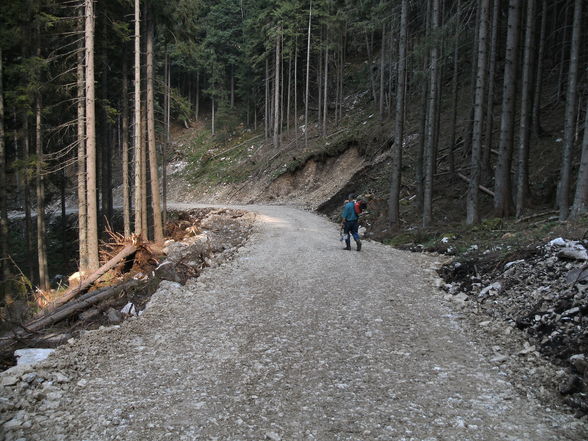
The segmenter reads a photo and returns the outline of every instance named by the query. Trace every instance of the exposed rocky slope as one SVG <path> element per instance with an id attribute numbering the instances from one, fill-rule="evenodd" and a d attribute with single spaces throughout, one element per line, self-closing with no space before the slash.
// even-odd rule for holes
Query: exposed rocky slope
<path id="1" fill-rule="evenodd" d="M 506 258 L 497 259 L 490 254 L 472 259 L 462 258 L 444 266 L 440 272 L 446 281 L 444 289 L 449 293 L 447 297 L 468 310 L 481 327 L 490 328 L 502 336 L 501 340 L 509 340 L 516 330 L 521 330 L 524 337 L 524 347 L 508 344 L 509 348 L 505 351 L 497 351 L 495 359 L 499 363 L 507 361 L 512 354 L 511 364 L 519 363 L 520 367 L 510 366 L 523 371 L 527 369 L 527 376 L 537 376 L 534 382 L 540 387 L 544 386 L 556 388 L 564 397 L 566 402 L 581 414 L 588 413 L 588 272 L 586 263 L 588 256 L 584 243 L 564 240 L 560 238 L 543 245 L 512 253 Z M 559 368 L 536 371 L 544 356 Z M 535 366 L 529 366 L 529 358 Z"/>

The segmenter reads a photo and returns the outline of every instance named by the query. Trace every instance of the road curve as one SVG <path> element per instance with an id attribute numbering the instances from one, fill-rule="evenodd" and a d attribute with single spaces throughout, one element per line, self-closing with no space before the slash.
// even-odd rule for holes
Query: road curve
<path id="1" fill-rule="evenodd" d="M 164 281 L 143 315 L 116 328 L 87 334 L 75 343 L 62 348 L 48 360 L 45 369 L 62 372 L 70 382 L 52 409 L 28 409 L 32 423 L 24 433 L 27 440 L 286 440 L 586 440 L 586 427 L 570 416 L 541 407 L 537 402 L 517 394 L 500 370 L 484 359 L 434 290 L 433 257 L 402 252 L 374 242 L 366 242 L 361 252 L 341 250 L 337 226 L 319 216 L 290 207 L 247 207 L 259 213 L 254 234 L 232 262 L 204 271 L 200 278 L 183 286 Z"/>

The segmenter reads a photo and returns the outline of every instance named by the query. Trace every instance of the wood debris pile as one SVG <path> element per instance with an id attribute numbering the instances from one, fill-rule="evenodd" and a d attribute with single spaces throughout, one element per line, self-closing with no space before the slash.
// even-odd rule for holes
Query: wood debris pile
<path id="1" fill-rule="evenodd" d="M 83 329 L 118 323 L 128 316 L 139 315 L 161 280 L 168 280 L 184 284 L 188 279 L 197 277 L 204 268 L 230 259 L 247 238 L 254 218 L 242 211 L 219 209 L 199 209 L 178 214 L 178 219 L 168 223 L 166 230 L 169 238 L 162 244 L 145 243 L 135 236 L 128 238 L 109 230 L 110 241 L 101 245 L 101 267 L 91 274 L 77 274 L 70 278 L 70 286 L 63 292 L 46 293 L 37 297 L 45 300 L 42 310 L 28 320 L 12 323 L 11 331 L 0 336 L 0 355 L 6 366 L 11 364 L 12 354 L 15 349 L 25 347 L 51 347 L 64 343 L 76 333 Z"/>

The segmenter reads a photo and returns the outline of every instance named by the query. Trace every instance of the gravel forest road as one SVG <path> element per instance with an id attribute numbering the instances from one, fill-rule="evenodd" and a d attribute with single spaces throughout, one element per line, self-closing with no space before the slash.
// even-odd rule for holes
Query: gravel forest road
<path id="1" fill-rule="evenodd" d="M 121 327 L 88 333 L 72 344 L 61 348 L 46 361 L 44 369 L 61 373 L 63 381 L 51 402 L 29 409 L 23 440 L 142 440 L 320 440 L 588 440 L 586 425 L 569 415 L 545 407 L 517 393 L 499 368 L 483 357 L 435 288 L 435 257 L 399 251 L 367 240 L 361 252 L 342 250 L 336 225 L 317 215 L 282 206 L 245 207 L 258 213 L 253 235 L 232 261 L 203 272 L 200 278 L 184 286 L 164 281 L 141 317 L 124 322 Z"/>

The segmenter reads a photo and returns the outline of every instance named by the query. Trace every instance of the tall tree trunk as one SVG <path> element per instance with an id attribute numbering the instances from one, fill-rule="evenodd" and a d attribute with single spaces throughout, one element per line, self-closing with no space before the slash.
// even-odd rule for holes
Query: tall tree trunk
<path id="1" fill-rule="evenodd" d="M 323 115 L 322 133 L 323 137 L 326 137 L 327 131 L 328 101 L 328 82 L 329 60 L 329 55 L 328 28 L 326 29 L 325 48 L 324 73 L 324 82 L 323 105 Z"/>
<path id="2" fill-rule="evenodd" d="M 165 235 L 165 228 L 167 221 L 167 153 L 170 145 L 171 125 L 171 64 L 169 61 L 169 56 L 166 51 L 165 68 L 166 73 L 165 84 L 165 140 L 162 151 L 162 196 L 162 219 Z"/>
<path id="3" fill-rule="evenodd" d="M 288 66 L 287 93 L 286 116 L 286 131 L 289 135 L 290 129 L 290 123 L 291 95 L 292 63 L 292 53 L 290 52 L 288 60 Z"/>
<path id="4" fill-rule="evenodd" d="M 216 103 L 214 95 L 212 96 L 212 100 L 211 107 L 212 105 L 211 112 L 211 133 L 214 137 L 215 133 L 215 126 L 216 128 L 215 122 L 216 110 L 215 103 Z"/>
<path id="5" fill-rule="evenodd" d="M 7 259 L 8 253 L 8 230 L 7 201 L 6 157 L 4 135 L 4 112 L 3 89 L 3 79 L 2 49 L 0 46 L 0 264 L 2 280 L 8 280 L 8 263 Z M 3 286 L 0 286 L 0 293 L 3 292 Z"/>
<path id="6" fill-rule="evenodd" d="M 474 111 L 475 88 L 477 73 L 478 59 L 477 61 L 479 41 L 478 43 L 479 34 L 480 16 L 481 7 L 476 7 L 476 13 L 474 35 L 474 39 L 472 47 L 472 59 L 470 76 L 471 94 L 471 101 L 470 114 L 466 121 L 466 126 L 463 137 L 464 141 L 464 146 L 463 150 L 464 158 L 471 153 L 471 146 L 473 133 Z M 476 5 L 480 4 L 481 0 L 476 0 Z"/>
<path id="7" fill-rule="evenodd" d="M 384 101 L 385 103 L 384 94 L 385 65 L 386 45 L 386 27 L 385 22 L 382 26 L 381 52 L 380 63 L 380 70 L 379 105 L 380 123 L 383 124 L 384 118 Z"/>
<path id="8" fill-rule="evenodd" d="M 96 143 L 95 120 L 95 93 L 94 70 L 94 13 L 93 0 L 85 0 L 86 11 L 85 12 L 85 24 L 86 68 L 85 72 L 86 84 L 86 156 L 87 160 L 86 165 L 87 187 L 87 236 L 88 258 L 88 270 L 92 272 L 98 269 L 99 265 L 98 244 L 98 217 L 96 167 Z"/>
<path id="9" fill-rule="evenodd" d="M 25 190 L 24 197 L 25 223 L 25 243 L 27 266 L 27 274 L 31 282 L 35 279 L 35 268 L 34 263 L 36 260 L 33 255 L 33 240 L 32 233 L 33 229 L 32 225 L 31 202 L 31 185 L 29 175 L 29 171 L 28 169 L 24 176 L 24 186 Z M 27 164 L 29 161 L 31 151 L 30 140 L 29 119 L 26 113 L 23 118 L 23 159 Z"/>
<path id="10" fill-rule="evenodd" d="M 294 66 L 294 97 L 293 95 L 294 103 L 293 101 L 294 109 L 294 132 L 295 130 L 294 139 L 295 144 L 297 147 L 298 135 L 298 115 L 297 100 L 298 96 L 297 92 L 298 90 L 297 83 L 298 61 L 298 51 L 297 38 L 295 43 Z"/>
<path id="11" fill-rule="evenodd" d="M 266 141 L 269 137 L 269 117 L 270 113 L 269 106 L 269 94 L 270 96 L 269 87 L 269 59 L 266 55 L 265 60 L 265 89 L 264 112 L 264 137 Z"/>
<path id="12" fill-rule="evenodd" d="M 283 123 L 285 112 L 284 105 L 285 107 L 285 101 L 284 97 L 285 85 L 284 64 L 284 60 L 283 55 L 284 57 L 283 46 L 283 34 L 280 38 L 281 57 L 280 58 L 280 92 L 279 96 L 280 106 L 280 111 L 279 132 L 280 142 L 281 142 L 284 124 Z"/>
<path id="13" fill-rule="evenodd" d="M 423 214 L 422 223 L 425 228 L 430 227 L 432 220 L 432 204 L 433 182 L 434 160 L 434 152 L 436 148 L 435 141 L 435 126 L 438 95 L 439 53 L 438 41 L 435 41 L 431 50 L 430 78 L 427 122 L 426 139 L 424 153 L 424 172 L 423 205 Z M 432 0 L 432 20 L 431 25 L 433 35 L 437 38 L 436 33 L 439 26 L 439 0 Z"/>
<path id="14" fill-rule="evenodd" d="M 561 39 L 562 44 L 561 45 L 560 55 L 559 74 L 557 83 L 558 87 L 557 96 L 558 100 L 561 99 L 564 92 L 564 87 L 565 83 L 564 79 L 565 73 L 565 59 L 566 49 L 569 44 L 568 40 L 569 30 L 568 22 L 568 18 L 571 2 L 573 0 L 565 0 L 564 13 L 564 18 L 562 22 L 565 25 L 560 26 L 562 34 Z"/>
<path id="15" fill-rule="evenodd" d="M 141 230 L 145 240 L 149 239 L 149 222 L 148 217 L 149 213 L 148 204 L 148 187 L 147 183 L 148 165 L 147 163 L 148 159 L 148 152 L 147 154 L 148 146 L 148 132 L 147 121 L 146 100 L 142 100 L 141 118 L 142 144 L 140 152 L 141 152 L 141 186 L 140 190 L 142 211 L 141 216 L 141 224 L 142 222 Z"/>
<path id="16" fill-rule="evenodd" d="M 388 203 L 388 213 L 389 223 L 392 229 L 397 230 L 400 225 L 400 213 L 399 206 L 401 179 L 402 157 L 402 150 L 404 139 L 404 123 L 405 101 L 406 84 L 407 40 L 407 26 L 408 0 L 402 0 L 401 9 L 399 44 L 398 69 L 397 72 L 398 84 L 396 100 L 396 106 L 394 142 L 392 148 L 392 167 L 389 198 Z"/>
<path id="17" fill-rule="evenodd" d="M 570 216 L 574 218 L 588 211 L 588 99 L 586 102 L 586 108 L 584 126 L 584 133 L 583 137 L 581 161 L 577 179 L 574 201 Z"/>
<path id="18" fill-rule="evenodd" d="M 541 106 L 541 98 L 543 79 L 543 60 L 545 52 L 546 29 L 547 23 L 547 9 L 548 7 L 547 0 L 542 0 L 542 7 L 541 22 L 539 36 L 539 46 L 537 56 L 533 102 L 533 108 L 531 114 L 532 121 L 531 124 L 531 129 L 532 135 L 538 139 L 542 132 L 540 120 Z"/>
<path id="19" fill-rule="evenodd" d="M 84 46 L 82 41 L 78 52 L 77 77 L 77 162 L 78 171 L 77 169 L 78 219 L 79 268 L 82 273 L 88 271 L 88 250 L 87 237 L 88 233 L 87 214 L 86 164 L 86 151 L 85 147 L 86 143 L 85 98 L 84 51 Z M 81 27 L 84 27 L 84 21 L 81 21 Z"/>
<path id="20" fill-rule="evenodd" d="M 494 0 L 494 4 L 492 16 L 491 38 L 489 58 L 490 57 L 488 73 L 488 86 L 486 108 L 486 115 L 485 140 L 482 154 L 481 175 L 482 180 L 486 180 L 491 171 L 490 155 L 493 143 L 494 111 L 495 75 L 496 68 L 498 28 L 501 0 Z"/>
<path id="21" fill-rule="evenodd" d="M 369 39 L 367 32 L 364 33 L 368 57 L 368 74 L 370 81 L 371 86 L 372 96 L 374 103 L 377 102 L 376 88 L 375 83 L 373 76 L 372 65 L 372 54 L 371 47 Z"/>
<path id="22" fill-rule="evenodd" d="M 231 65 L 230 84 L 230 108 L 233 109 L 234 107 L 235 88 L 234 87 L 234 67 L 235 66 Z"/>
<path id="23" fill-rule="evenodd" d="M 280 121 L 280 38 L 279 34 L 276 38 L 275 67 L 274 78 L 274 117 L 273 140 L 273 144 L 276 151 L 279 147 L 280 141 L 280 129 L 279 125 Z M 280 33 L 281 29 L 279 29 L 278 34 Z"/>
<path id="24" fill-rule="evenodd" d="M 39 91 L 35 105 L 35 117 L 36 121 L 35 134 L 36 154 L 37 158 L 36 165 L 36 174 L 37 224 L 37 255 L 39 279 L 39 285 L 40 289 L 45 291 L 50 289 L 47 261 L 45 215 L 45 200 L 44 180 L 43 176 L 44 172 L 44 167 L 43 165 L 44 159 L 42 143 L 41 113 L 41 99 Z"/>
<path id="25" fill-rule="evenodd" d="M 153 226 L 154 240 L 157 244 L 163 242 L 163 227 L 161 209 L 161 203 L 159 183 L 155 133 L 155 125 L 153 71 L 153 63 L 154 59 L 153 52 L 154 25 L 152 15 L 150 14 L 148 22 L 146 45 L 146 75 L 147 85 L 146 89 L 147 97 L 147 120 L 148 144 L 150 171 L 151 195 L 153 218 Z"/>
<path id="26" fill-rule="evenodd" d="M 460 31 L 459 26 L 461 25 L 460 21 L 461 13 L 461 0 L 457 0 L 456 23 L 457 28 L 454 36 L 453 67 L 452 92 L 452 105 L 450 129 L 450 139 L 448 149 L 449 171 L 453 179 L 455 172 L 455 154 L 454 152 L 456 140 L 457 106 L 459 85 L 458 77 L 459 73 L 458 69 L 459 65 L 459 46 Z"/>
<path id="27" fill-rule="evenodd" d="M 321 124 L 322 126 L 323 94 L 322 82 L 323 76 L 322 77 L 323 67 L 323 60 L 322 56 L 323 52 L 322 43 L 319 47 L 319 52 L 317 55 L 317 67 L 318 65 L 317 74 L 317 97 L 318 95 L 317 104 L 317 124 L 320 129 L 322 129 Z M 321 28 L 321 37 L 320 42 L 324 41 L 323 36 L 323 32 Z"/>
<path id="28" fill-rule="evenodd" d="M 515 93 L 520 25 L 519 21 L 521 5 L 521 0 L 509 0 L 509 7 L 507 42 L 503 83 L 499 148 L 499 154 L 495 172 L 495 187 L 494 208 L 495 216 L 500 217 L 510 216 L 512 212 L 511 185 L 511 169 L 514 123 Z"/>
<path id="29" fill-rule="evenodd" d="M 489 0 L 481 0 L 480 17 L 478 41 L 477 73 L 476 80 L 474 102 L 474 118 L 472 134 L 471 167 L 467 198 L 467 209 L 466 224 L 471 225 L 479 222 L 478 196 L 480 180 L 480 164 L 484 102 L 484 96 L 486 77 L 488 27 L 489 9 Z"/>
<path id="30" fill-rule="evenodd" d="M 305 148 L 309 147 L 308 146 L 308 134 L 309 130 L 308 119 L 309 93 L 310 71 L 310 60 L 311 38 L 311 33 L 312 11 L 312 0 L 310 4 L 309 15 L 308 29 L 307 48 L 306 71 L 305 101 Z"/>
<path id="31" fill-rule="evenodd" d="M 143 164 L 141 160 L 142 156 L 141 149 L 142 149 L 141 106 L 141 49 L 140 26 L 140 0 L 135 0 L 134 12 L 135 14 L 134 39 L 134 140 L 134 147 L 133 145 L 134 154 L 134 233 L 138 236 L 145 238 L 146 232 L 142 230 L 142 215 L 143 211 L 141 193 L 142 184 L 141 180 Z"/>
<path id="32" fill-rule="evenodd" d="M 129 135 L 129 113 L 128 80 L 128 64 L 125 50 L 123 58 L 122 73 L 122 144 L 122 186 L 123 198 L 122 202 L 123 206 L 123 225 L 125 237 L 130 237 L 131 233 L 130 193 L 129 168 L 129 145 L 128 141 Z"/>
<path id="33" fill-rule="evenodd" d="M 527 16 L 524 50 L 521 106 L 520 115 L 520 123 L 518 151 L 516 199 L 516 216 L 521 218 L 525 207 L 529 185 L 528 178 L 528 166 L 529 144 L 531 115 L 530 114 L 532 102 L 531 100 L 533 56 L 534 48 L 534 42 L 535 0 L 527 0 Z"/>
<path id="34" fill-rule="evenodd" d="M 196 93 L 195 114 L 195 118 L 197 121 L 199 117 L 200 97 L 200 73 L 199 70 L 196 74 Z M 170 87 L 170 96 L 171 94 L 171 85 Z"/>
<path id="35" fill-rule="evenodd" d="M 576 118 L 578 65 L 580 45 L 582 9 L 583 0 L 575 0 L 573 24 L 569 66 L 566 96 L 564 127 L 564 142 L 562 154 L 561 171 L 559 189 L 559 216 L 560 220 L 565 220 L 569 214 L 569 193 L 571 178 L 572 158 L 574 139 L 574 130 Z"/>
<path id="36" fill-rule="evenodd" d="M 429 82 L 424 80 L 420 82 L 421 84 L 421 116 L 419 130 L 419 142 L 417 150 L 417 157 L 415 174 L 416 200 L 417 210 L 422 216 L 424 204 L 424 155 L 426 140 L 426 135 L 428 116 L 428 104 Z M 431 1 L 426 1 L 425 29 L 425 37 L 428 41 L 431 31 Z M 422 70 L 423 76 L 427 71 L 429 64 L 428 52 L 424 50 L 422 58 Z"/>

